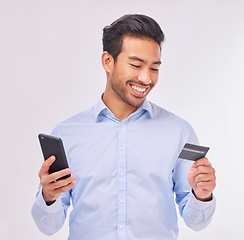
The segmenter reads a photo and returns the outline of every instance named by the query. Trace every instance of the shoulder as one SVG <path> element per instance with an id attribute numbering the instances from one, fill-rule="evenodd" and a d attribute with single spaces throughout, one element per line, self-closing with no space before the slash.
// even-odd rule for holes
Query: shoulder
<path id="1" fill-rule="evenodd" d="M 186 120 L 179 116 L 159 106 L 151 102 L 150 102 L 152 109 L 153 115 L 153 119 L 158 120 L 165 120 L 170 121 L 174 123 L 184 124 L 189 123 Z"/>
<path id="2" fill-rule="evenodd" d="M 168 128 L 172 129 L 172 131 L 175 130 L 181 131 L 182 133 L 189 132 L 195 134 L 194 131 L 194 130 L 190 123 L 185 119 L 163 108 L 155 104 L 150 102 L 152 108 L 153 116 L 153 121 L 160 126 L 165 126 Z"/>
<path id="3" fill-rule="evenodd" d="M 63 132 L 73 132 L 77 130 L 77 128 L 81 128 L 80 127 L 84 128 L 85 126 L 95 122 L 95 118 L 93 110 L 94 106 L 86 109 L 85 109 L 78 113 L 56 124 L 56 125 L 53 130 L 53 135 L 58 135 L 58 136 L 62 135 Z"/>
<path id="4" fill-rule="evenodd" d="M 96 121 L 93 119 L 95 119 L 93 110 L 94 106 L 91 107 L 86 109 L 85 109 L 78 113 L 64 120 L 57 124 L 58 125 L 72 124 L 81 123 L 88 123 Z"/>
<path id="5" fill-rule="evenodd" d="M 192 143 L 198 143 L 198 139 L 196 134 L 192 126 L 188 121 L 181 117 L 159 106 L 155 104 L 150 102 L 151 106 L 152 106 L 153 116 L 153 120 L 159 129 L 160 128 L 167 128 L 167 132 L 169 132 L 172 134 L 176 132 L 180 138 L 183 138 L 183 142 L 184 141 Z"/>

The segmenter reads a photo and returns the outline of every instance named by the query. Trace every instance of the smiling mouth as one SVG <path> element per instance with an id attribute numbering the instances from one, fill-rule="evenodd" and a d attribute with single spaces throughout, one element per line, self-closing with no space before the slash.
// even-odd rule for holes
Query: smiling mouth
<path id="1" fill-rule="evenodd" d="M 130 84 L 130 85 L 132 89 L 132 93 L 133 91 L 134 95 L 139 96 L 144 96 L 146 93 L 149 87 L 150 86 L 137 86 L 133 84 Z"/>

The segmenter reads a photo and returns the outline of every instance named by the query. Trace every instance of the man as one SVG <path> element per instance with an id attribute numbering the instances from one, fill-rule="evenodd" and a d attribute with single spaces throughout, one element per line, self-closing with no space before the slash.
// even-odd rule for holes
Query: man
<path id="1" fill-rule="evenodd" d="M 56 158 L 51 157 L 43 163 L 39 173 L 41 187 L 32 210 L 32 214 L 40 230 L 49 235 L 53 234 L 61 228 L 65 220 L 67 210 L 72 199 L 73 209 L 70 215 L 70 223 L 69 240 L 94 240 L 98 239 L 107 240 L 123 239 L 134 240 L 156 240 L 177 239 L 178 230 L 174 196 L 179 207 L 180 213 L 187 225 L 193 229 L 198 230 L 202 229 L 209 224 L 215 209 L 215 199 L 212 193 L 215 187 L 215 171 L 206 157 L 193 163 L 190 161 L 178 158 L 179 153 L 186 142 L 197 143 L 197 138 L 191 126 L 184 120 L 148 101 L 146 97 L 158 81 L 158 75 L 161 62 L 161 44 L 164 39 L 164 35 L 158 24 L 148 16 L 140 15 L 126 15 L 104 28 L 103 37 L 103 45 L 102 64 L 107 76 L 107 85 L 104 93 L 96 105 L 57 125 L 52 134 L 63 139 L 70 168 L 49 175 L 47 171 Z M 72 176 L 64 180 L 55 181 L 72 172 Z"/>

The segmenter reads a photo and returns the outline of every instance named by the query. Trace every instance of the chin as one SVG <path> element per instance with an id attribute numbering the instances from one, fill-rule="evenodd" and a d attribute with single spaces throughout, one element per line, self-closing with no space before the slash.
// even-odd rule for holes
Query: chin
<path id="1" fill-rule="evenodd" d="M 141 98 L 137 101 L 126 101 L 126 103 L 133 107 L 137 108 L 141 106 L 143 103 L 145 99 L 146 98 Z"/>

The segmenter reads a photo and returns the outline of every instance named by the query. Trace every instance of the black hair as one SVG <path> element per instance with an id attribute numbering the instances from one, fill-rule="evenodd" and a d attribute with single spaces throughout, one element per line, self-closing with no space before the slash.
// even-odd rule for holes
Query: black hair
<path id="1" fill-rule="evenodd" d="M 161 49 L 161 44 L 164 39 L 164 34 L 157 22 L 149 16 L 138 14 L 130 14 L 121 17 L 108 26 L 104 27 L 103 32 L 103 51 L 107 51 L 114 59 L 115 63 L 117 58 L 121 51 L 123 42 L 123 36 L 128 35 L 140 38 L 151 39 L 158 43 Z"/>

